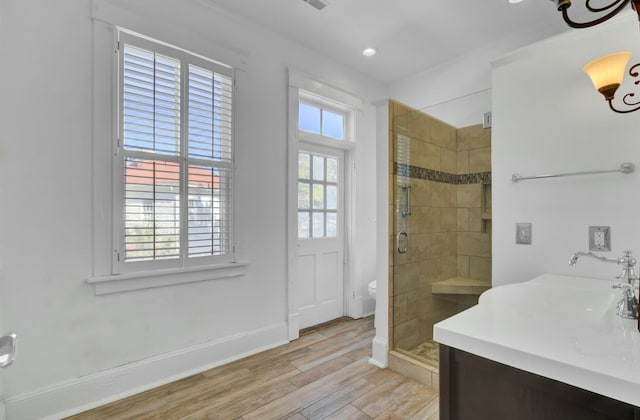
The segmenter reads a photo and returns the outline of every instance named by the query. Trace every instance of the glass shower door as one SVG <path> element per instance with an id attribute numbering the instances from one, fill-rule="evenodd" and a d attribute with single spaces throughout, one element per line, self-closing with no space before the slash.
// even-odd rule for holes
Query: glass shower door
<path id="1" fill-rule="evenodd" d="M 393 123 L 393 232 L 394 236 L 392 298 L 392 338 L 394 351 L 404 354 L 423 363 L 434 366 L 438 366 L 438 346 L 433 341 L 433 324 L 449 314 L 456 305 L 455 298 L 434 296 L 431 291 L 432 283 L 446 277 L 456 277 L 456 187 L 446 179 L 441 179 L 446 172 L 441 167 L 442 156 L 446 153 L 443 146 L 434 144 L 431 137 L 434 125 L 429 117 L 417 110 L 395 115 Z M 450 132 L 444 131 L 445 135 L 451 136 Z"/>
<path id="2" fill-rule="evenodd" d="M 481 219 L 487 199 L 483 199 L 483 185 L 490 173 L 470 173 L 464 162 L 470 155 L 482 157 L 490 155 L 489 148 L 481 149 L 484 143 L 473 143 L 464 136 L 474 139 L 487 135 L 481 126 L 460 130 L 423 112 L 412 110 L 394 103 L 392 113 L 390 151 L 392 171 L 390 175 L 390 198 L 392 269 L 391 295 L 392 305 L 391 339 L 392 349 L 424 364 L 438 367 L 438 345 L 433 340 L 433 325 L 477 303 L 477 294 L 465 294 L 449 285 L 461 282 L 477 282 L 490 276 L 490 235 L 490 227 Z"/>
<path id="3" fill-rule="evenodd" d="M 392 187 L 393 243 L 393 280 L 392 295 L 393 303 L 392 340 L 394 350 L 414 358 L 418 352 L 420 356 L 420 361 L 437 365 L 437 345 L 435 349 L 435 357 L 430 357 L 426 348 L 430 342 L 433 320 L 431 309 L 429 274 L 435 267 L 428 257 L 429 247 L 429 217 L 433 216 L 427 209 L 430 199 L 430 189 L 427 180 L 421 178 L 427 165 L 420 161 L 426 157 L 426 143 L 415 130 L 414 117 L 410 112 L 394 117 L 392 139 L 393 173 L 391 183 Z"/>

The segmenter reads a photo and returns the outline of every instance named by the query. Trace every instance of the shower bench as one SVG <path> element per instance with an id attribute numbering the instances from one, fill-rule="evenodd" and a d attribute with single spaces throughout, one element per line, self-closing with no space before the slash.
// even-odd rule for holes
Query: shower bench
<path id="1" fill-rule="evenodd" d="M 466 295 L 479 295 L 491 288 L 491 280 L 480 280 L 461 277 L 455 277 L 439 282 L 433 283 L 431 288 L 433 294 L 443 294 Z"/>

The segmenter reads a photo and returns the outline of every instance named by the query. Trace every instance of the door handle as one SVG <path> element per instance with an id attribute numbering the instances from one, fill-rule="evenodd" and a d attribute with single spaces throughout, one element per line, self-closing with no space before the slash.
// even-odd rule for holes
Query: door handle
<path id="1" fill-rule="evenodd" d="M 408 236 L 408 234 L 404 231 L 400 231 L 397 236 L 397 249 L 398 253 L 403 254 L 407 253 L 409 243 Z"/>
<path id="2" fill-rule="evenodd" d="M 411 215 L 411 186 L 404 183 L 401 187 L 402 189 L 405 193 L 405 208 L 401 213 L 403 218 L 404 218 Z"/>

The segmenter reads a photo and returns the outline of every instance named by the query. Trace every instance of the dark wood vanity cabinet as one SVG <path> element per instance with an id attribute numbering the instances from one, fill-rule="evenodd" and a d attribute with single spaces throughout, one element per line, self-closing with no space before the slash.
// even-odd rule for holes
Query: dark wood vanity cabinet
<path id="1" fill-rule="evenodd" d="M 640 408 L 582 389 L 544 377 L 527 372 L 440 344 L 440 420 L 614 420 L 640 420 Z"/>

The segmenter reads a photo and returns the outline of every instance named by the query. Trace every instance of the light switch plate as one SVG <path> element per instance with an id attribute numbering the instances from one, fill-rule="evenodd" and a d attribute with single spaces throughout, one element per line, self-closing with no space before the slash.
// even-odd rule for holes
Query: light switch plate
<path id="1" fill-rule="evenodd" d="M 492 112 L 485 112 L 483 118 L 483 128 L 491 128 L 492 126 Z"/>
<path id="2" fill-rule="evenodd" d="M 516 244 L 532 245 L 532 223 L 516 223 Z"/>
<path id="3" fill-rule="evenodd" d="M 611 245 L 610 226 L 589 226 L 589 251 L 611 251 Z"/>

